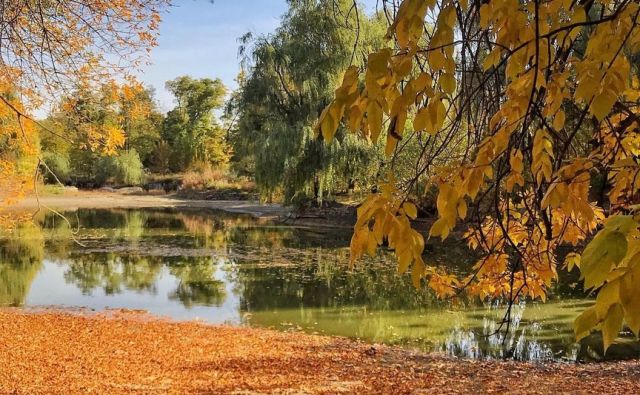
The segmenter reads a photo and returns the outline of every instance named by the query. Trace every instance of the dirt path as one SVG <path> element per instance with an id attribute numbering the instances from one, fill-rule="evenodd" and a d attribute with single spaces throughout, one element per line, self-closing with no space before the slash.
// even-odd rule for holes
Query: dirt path
<path id="1" fill-rule="evenodd" d="M 277 204 L 264 204 L 254 201 L 216 201 L 180 199 L 172 195 L 127 195 L 114 192 L 90 191 L 92 192 L 79 191 L 75 192 L 66 192 L 64 194 L 40 196 L 38 200 L 34 197 L 29 197 L 12 206 L 12 210 L 36 210 L 39 205 L 48 207 L 58 210 L 72 210 L 83 208 L 105 209 L 110 208 L 143 208 L 166 207 L 176 207 L 203 208 L 223 210 L 229 212 L 250 214 L 258 218 L 273 219 L 286 216 L 290 210 Z"/>
<path id="2" fill-rule="evenodd" d="M 0 311 L 0 393 L 34 394 L 47 393 L 163 394 L 170 393 L 244 394 L 265 393 L 385 393 L 392 394 L 415 393 L 498 393 L 547 394 L 570 393 L 640 393 L 640 361 L 583 365 L 569 364 L 549 364 L 539 365 L 511 362 L 483 362 L 451 359 L 433 355 L 414 354 L 398 348 L 366 345 L 344 339 L 258 329 L 210 326 L 193 322 L 177 323 L 162 321 L 137 313 L 72 313 L 56 311 L 33 312 L 5 309 Z"/>

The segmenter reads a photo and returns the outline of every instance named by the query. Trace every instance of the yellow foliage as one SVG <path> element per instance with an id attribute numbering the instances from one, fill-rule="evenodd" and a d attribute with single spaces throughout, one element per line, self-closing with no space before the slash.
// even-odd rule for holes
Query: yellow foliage
<path id="1" fill-rule="evenodd" d="M 430 285 L 440 297 L 456 295 L 464 283 L 467 293 L 483 298 L 505 298 L 512 302 L 522 297 L 546 299 L 546 291 L 557 278 L 556 248 L 564 244 L 579 246 L 604 222 L 606 226 L 580 254 L 574 253 L 565 259 L 567 268 L 579 267 L 587 287 L 600 290 L 597 312 L 589 310 L 576 321 L 576 334 L 580 338 L 596 327 L 601 328 L 608 348 L 624 321 L 637 334 L 640 324 L 639 292 L 638 217 L 619 215 L 632 209 L 640 191 L 640 107 L 640 85 L 632 70 L 628 56 L 640 52 L 640 5 L 636 2 L 611 3 L 597 0 L 592 4 L 566 1 L 526 2 L 515 0 L 492 0 L 487 2 L 403 0 L 386 36 L 395 40 L 394 49 L 386 48 L 369 55 L 366 71 L 361 75 L 352 67 L 319 122 L 323 136 L 330 141 L 344 116 L 351 131 L 375 142 L 383 133 L 382 125 L 388 120 L 386 155 L 396 155 L 407 121 L 424 149 L 413 158 L 417 173 L 412 179 L 386 182 L 383 192 L 369 197 L 360 208 L 351 246 L 354 260 L 387 240 L 396 253 L 401 273 L 413 265 L 415 277 L 428 276 Z M 438 217 L 429 231 L 430 236 L 447 238 L 460 220 L 466 218 L 469 205 L 474 205 L 474 221 L 466 233 L 469 245 L 484 255 L 462 282 L 424 266 L 422 255 L 423 238 L 409 224 L 416 210 L 404 204 L 407 191 L 417 183 L 438 187 L 437 207 Z M 592 173 L 603 171 L 612 187 L 608 195 L 612 206 L 607 211 L 590 201 Z M 458 158 L 443 158 L 442 153 L 455 144 L 468 144 L 468 149 Z M 577 154 L 576 136 L 589 133 L 590 147 Z M 459 27 L 472 25 L 479 14 L 479 35 Z"/>
<path id="2" fill-rule="evenodd" d="M 7 206 L 24 197 L 33 187 L 36 167 L 38 162 L 37 157 L 38 152 L 36 128 L 32 121 L 24 118 L 18 118 L 15 111 L 26 112 L 21 103 L 16 99 L 5 99 L 6 101 L 0 101 L 0 141 L 0 229 L 10 226 L 13 222 L 10 217 L 2 212 Z M 0 85 L 2 97 L 6 98 L 11 96 L 11 86 L 7 84 Z"/>

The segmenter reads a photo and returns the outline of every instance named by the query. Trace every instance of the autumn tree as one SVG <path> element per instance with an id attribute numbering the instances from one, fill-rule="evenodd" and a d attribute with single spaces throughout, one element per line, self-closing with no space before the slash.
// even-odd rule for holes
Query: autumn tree
<path id="1" fill-rule="evenodd" d="M 62 90 L 74 89 L 78 79 L 95 82 L 104 82 L 106 76 L 129 71 L 146 63 L 148 50 L 155 45 L 160 21 L 160 11 L 170 3 L 166 0 L 91 0 L 73 1 L 69 0 L 47 1 L 18 0 L 4 3 L 0 16 L 0 22 L 3 26 L 0 74 L 13 82 L 15 89 L 23 94 L 29 94 L 32 101 L 39 102 L 45 94 L 57 94 Z"/>
<path id="2" fill-rule="evenodd" d="M 44 1 L 19 0 L 4 2 L 0 10 L 0 23 L 3 33 L 0 37 L 0 79 L 6 88 L 0 94 L 0 101 L 15 117 L 20 130 L 20 143 L 27 147 L 35 146 L 35 141 L 31 139 L 27 129 L 36 127 L 30 113 L 45 101 L 61 94 L 70 94 L 80 81 L 91 83 L 103 82 L 117 76 L 123 77 L 145 63 L 149 51 L 156 43 L 161 11 L 169 4 L 168 0 L 117 0 L 113 1 L 95 0 L 76 0 Z M 4 165 L 0 171 L 0 178 L 22 193 L 32 184 L 14 177 L 11 168 Z M 113 140 L 107 136 L 94 134 L 90 136 L 98 146 Z M 0 152 L 1 156 L 6 157 L 12 155 L 3 147 Z"/>
<path id="3" fill-rule="evenodd" d="M 44 133 L 42 138 L 43 156 L 48 161 L 45 176 L 50 175 L 51 181 L 65 182 L 73 178 L 73 182 L 101 184 L 110 178 L 121 184 L 138 184 L 142 181 L 143 163 L 149 163 L 154 149 L 160 138 L 160 131 L 162 116 L 157 109 L 151 92 L 136 80 L 131 78 L 124 83 L 108 82 L 96 87 L 85 84 L 55 105 L 45 125 L 53 133 Z"/>
<path id="4" fill-rule="evenodd" d="M 0 103 L 0 228 L 7 226 L 11 222 L 9 217 L 2 213 L 2 206 L 10 204 L 22 197 L 31 187 L 37 165 L 38 141 L 38 133 L 33 124 L 21 122 L 16 115 L 16 111 L 25 111 L 23 105 L 11 84 L 0 82 L 0 95 L 4 96 L 4 101 Z"/>
<path id="5" fill-rule="evenodd" d="M 425 282 L 441 297 L 456 297 L 463 292 L 484 299 L 505 299 L 508 303 L 504 323 L 509 327 L 513 302 L 527 297 L 544 300 L 560 269 L 579 266 L 586 291 L 597 293 L 596 303 L 575 320 L 576 336 L 582 338 L 595 328 L 602 330 L 605 348 L 613 342 L 624 322 L 637 336 L 640 331 L 640 254 L 638 199 L 640 185 L 638 101 L 640 90 L 637 68 L 631 64 L 640 50 L 639 7 L 636 1 L 491 0 L 483 2 L 422 0 L 382 1 L 391 22 L 388 32 L 389 46 L 370 55 L 365 69 L 351 66 L 321 118 L 317 131 L 330 143 L 343 119 L 354 133 L 371 142 L 383 139 L 390 161 L 403 151 L 406 141 L 418 140 L 422 148 L 412 157 L 413 176 L 398 177 L 399 169 L 392 165 L 381 192 L 370 196 L 360 207 L 351 246 L 354 260 L 366 252 L 374 254 L 377 246 L 386 243 L 395 251 L 401 273 L 410 269 L 416 286 Z M 418 213 L 411 200 L 416 185 L 437 187 L 437 218 L 428 235 L 445 239 L 462 219 L 469 223 L 465 239 L 483 255 L 465 276 L 458 276 L 426 263 L 423 254 L 425 239 L 409 223 Z M 607 197 L 596 204 L 592 179 L 604 179 Z M 576 249 L 563 263 L 559 261 L 558 247 L 568 245 Z M 584 247 L 596 230 L 596 236 Z"/>

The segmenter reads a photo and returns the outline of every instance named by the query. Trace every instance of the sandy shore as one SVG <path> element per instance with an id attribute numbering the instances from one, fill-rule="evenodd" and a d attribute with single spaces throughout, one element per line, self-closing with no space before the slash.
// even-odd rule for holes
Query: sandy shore
<path id="1" fill-rule="evenodd" d="M 57 311 L 30 312 L 12 309 L 0 310 L 0 393 L 25 394 L 59 393 L 152 394 L 182 393 L 215 394 L 296 393 L 328 394 L 341 393 L 508 393 L 534 394 L 585 393 L 640 393 L 640 362 L 626 362 L 591 364 L 535 364 L 511 362 L 457 360 L 436 355 L 417 354 L 399 348 L 367 345 L 345 339 L 269 330 L 206 325 L 193 322 L 178 323 L 159 320 L 140 313 L 113 312 L 100 314 Z"/>
<path id="2" fill-rule="evenodd" d="M 273 219 L 281 218 L 289 214 L 289 209 L 276 204 L 264 204 L 254 201 L 215 201 L 182 199 L 172 195 L 129 195 L 112 192 L 92 191 L 77 191 L 75 192 L 67 192 L 57 195 L 30 196 L 22 200 L 15 205 L 8 207 L 12 210 L 36 210 L 40 207 L 47 207 L 59 210 L 73 210 L 83 208 L 141 208 L 174 207 L 179 208 L 183 207 L 215 209 L 229 212 L 250 214 L 258 218 Z"/>

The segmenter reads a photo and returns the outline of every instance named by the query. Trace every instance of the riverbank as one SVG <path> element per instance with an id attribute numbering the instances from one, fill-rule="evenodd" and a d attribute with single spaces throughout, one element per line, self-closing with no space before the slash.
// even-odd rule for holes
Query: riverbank
<path id="1" fill-rule="evenodd" d="M 195 322 L 171 322 L 134 312 L 110 312 L 104 313 L 0 309 L 0 393 L 30 394 L 35 393 L 135 393 L 154 394 L 177 393 L 323 393 L 489 393 L 502 392 L 536 394 L 561 393 L 640 393 L 640 362 L 622 362 L 580 365 L 555 363 L 539 364 L 512 362 L 459 360 L 436 355 L 415 353 L 399 348 L 365 344 L 345 339 L 269 330 L 206 325 Z"/>
<path id="2" fill-rule="evenodd" d="M 126 194 L 115 192 L 74 190 L 76 191 L 68 191 L 58 194 L 43 194 L 37 197 L 29 196 L 8 208 L 12 210 L 33 210 L 49 208 L 66 211 L 80 209 L 140 208 L 200 208 L 225 211 L 233 213 L 248 214 L 258 218 L 274 220 L 287 217 L 291 213 L 289 209 L 277 204 L 264 204 L 257 201 L 241 201 L 229 200 L 221 201 L 184 199 L 172 194 L 162 195 L 136 194 Z"/>
<path id="3" fill-rule="evenodd" d="M 172 193 L 168 194 L 121 193 L 117 191 L 95 190 L 88 191 L 75 189 L 53 194 L 49 193 L 42 193 L 37 196 L 29 196 L 8 207 L 12 211 L 26 211 L 33 212 L 39 208 L 44 209 L 48 208 L 60 211 L 73 211 L 79 209 L 150 208 L 208 209 L 213 210 L 220 210 L 232 213 L 251 215 L 260 219 L 275 221 L 288 225 L 318 227 L 331 227 L 352 228 L 356 220 L 355 207 L 347 206 L 310 210 L 303 212 L 296 212 L 290 207 L 286 207 L 279 204 L 268 204 L 253 200 L 208 200 L 194 199 L 193 195 L 189 197 Z"/>

